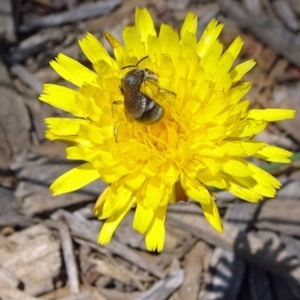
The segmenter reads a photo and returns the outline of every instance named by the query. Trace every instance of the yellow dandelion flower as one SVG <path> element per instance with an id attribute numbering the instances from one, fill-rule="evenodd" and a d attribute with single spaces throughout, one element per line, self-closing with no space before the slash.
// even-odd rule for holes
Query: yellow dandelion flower
<path id="1" fill-rule="evenodd" d="M 246 159 L 251 156 L 273 162 L 289 163 L 291 155 L 289 151 L 261 142 L 250 140 L 254 135 L 264 130 L 268 122 L 294 118 L 296 111 L 283 109 L 249 109 L 249 100 L 242 100 L 251 87 L 251 83 L 240 80 L 256 63 L 250 60 L 233 67 L 233 63 L 241 49 L 243 42 L 239 36 L 224 52 L 218 37 L 224 25 L 214 20 L 210 22 L 199 41 L 196 36 L 197 16 L 193 13 L 188 13 L 179 35 L 170 25 L 162 24 L 158 35 L 148 10 L 136 8 L 135 26 L 126 26 L 123 31 L 124 46 L 108 32 L 104 35 L 113 49 L 115 58 L 111 57 L 100 42 L 90 33 L 78 42 L 83 52 L 93 65 L 93 71 L 66 55 L 60 54 L 50 64 L 58 74 L 76 86 L 75 90 L 53 84 L 45 84 L 41 100 L 72 114 L 78 118 L 47 118 L 47 139 L 63 141 L 71 145 L 66 149 L 68 159 L 81 160 L 85 163 L 65 173 L 54 182 L 50 188 L 55 195 L 74 191 L 99 178 L 109 184 L 97 201 L 94 211 L 98 218 L 106 220 L 99 235 L 99 244 L 109 244 L 114 232 L 124 217 L 132 207 L 136 207 L 133 223 L 133 228 L 145 236 L 146 245 L 149 251 L 162 251 L 165 237 L 165 218 L 168 204 L 191 198 L 199 203 L 207 220 L 217 231 L 222 232 L 222 224 L 215 202 L 215 195 L 207 187 L 212 187 L 227 190 L 241 199 L 256 203 L 264 197 L 274 197 L 281 182 Z"/>

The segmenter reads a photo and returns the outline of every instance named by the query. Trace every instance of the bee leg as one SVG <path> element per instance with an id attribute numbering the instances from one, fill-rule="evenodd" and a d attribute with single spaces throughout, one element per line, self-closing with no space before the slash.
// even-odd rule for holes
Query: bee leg
<path id="1" fill-rule="evenodd" d="M 152 80 L 148 80 L 149 84 L 151 84 L 155 85 L 155 86 L 159 92 L 163 93 L 167 93 L 172 95 L 176 97 L 177 95 L 172 91 L 165 89 L 161 88 L 158 83 L 157 81 Z"/>
<path id="2" fill-rule="evenodd" d="M 175 96 L 177 96 L 175 95 L 177 94 L 172 91 L 165 89 L 159 87 L 159 92 L 171 94 Z"/>
<path id="3" fill-rule="evenodd" d="M 120 124 L 116 123 L 115 122 L 114 128 L 114 132 L 115 142 L 118 143 L 117 133 L 118 125 Z"/>
<path id="4" fill-rule="evenodd" d="M 114 101 L 112 102 L 111 111 L 113 119 L 116 120 L 116 118 L 115 118 L 117 114 L 116 107 L 120 105 L 124 105 L 124 102 L 119 100 Z"/>
<path id="5" fill-rule="evenodd" d="M 117 137 L 117 130 L 119 123 L 118 125 L 119 118 L 117 117 L 116 119 L 116 117 L 118 114 L 116 110 L 116 106 L 123 105 L 124 105 L 124 102 L 119 100 L 117 100 L 115 101 L 112 102 L 111 110 L 112 108 L 111 114 L 112 112 L 112 117 L 115 121 L 114 130 L 115 141 L 116 143 L 118 142 Z"/>

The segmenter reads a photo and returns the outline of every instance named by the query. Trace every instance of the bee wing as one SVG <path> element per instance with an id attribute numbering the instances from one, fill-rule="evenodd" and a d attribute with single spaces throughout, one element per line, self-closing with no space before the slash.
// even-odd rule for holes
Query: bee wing
<path id="1" fill-rule="evenodd" d="M 125 99 L 125 113 L 129 115 L 136 119 L 137 118 L 141 117 L 144 112 L 146 107 L 147 101 L 144 95 L 139 92 L 136 92 L 131 95 L 130 99 Z"/>

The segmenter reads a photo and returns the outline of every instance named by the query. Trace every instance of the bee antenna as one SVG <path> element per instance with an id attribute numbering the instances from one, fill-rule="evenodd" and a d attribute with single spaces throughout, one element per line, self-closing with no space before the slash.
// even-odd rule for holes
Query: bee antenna
<path id="1" fill-rule="evenodd" d="M 150 56 L 146 56 L 144 57 L 138 61 L 136 65 L 128 65 L 121 68 L 122 70 L 127 68 L 134 67 L 132 68 L 137 68 L 140 63 L 144 60 L 148 58 Z"/>
<path id="2" fill-rule="evenodd" d="M 138 64 L 137 62 L 136 67 L 143 61 L 148 58 L 150 57 L 148 56 L 146 56 L 144 57 L 138 61 Z"/>
<path id="3" fill-rule="evenodd" d="M 134 68 L 137 66 L 135 65 L 128 65 L 123 67 L 122 66 L 121 70 L 132 67 Z"/>

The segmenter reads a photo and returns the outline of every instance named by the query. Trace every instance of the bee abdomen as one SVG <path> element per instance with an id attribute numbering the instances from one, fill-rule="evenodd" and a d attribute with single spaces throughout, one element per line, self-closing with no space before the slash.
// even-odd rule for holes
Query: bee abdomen
<path id="1" fill-rule="evenodd" d="M 162 119 L 164 115 L 164 109 L 160 105 L 147 95 L 142 93 L 141 93 L 146 99 L 146 106 L 144 111 L 141 117 L 134 119 L 137 121 L 146 125 L 147 124 L 152 124 L 156 123 Z"/>

